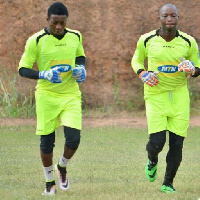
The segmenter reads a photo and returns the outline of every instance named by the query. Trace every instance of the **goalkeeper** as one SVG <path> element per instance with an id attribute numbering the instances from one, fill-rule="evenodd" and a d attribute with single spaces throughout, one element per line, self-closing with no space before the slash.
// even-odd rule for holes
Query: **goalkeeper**
<path id="1" fill-rule="evenodd" d="M 198 48 L 195 39 L 191 36 L 177 29 L 177 26 L 179 17 L 177 8 L 171 4 L 166 4 L 160 8 L 158 17 L 161 23 L 161 27 L 143 35 L 139 38 L 136 49 L 131 62 L 134 71 L 144 83 L 144 97 L 146 109 L 146 113 L 148 126 L 149 140 L 146 146 L 148 157 L 147 163 L 145 169 L 147 179 L 151 182 L 155 181 L 157 175 L 158 159 L 158 155 L 162 150 L 166 141 L 166 132 L 169 132 L 169 150 L 166 157 L 166 171 L 164 176 L 164 180 L 161 187 L 161 191 L 167 193 L 175 193 L 177 192 L 173 186 L 173 181 L 182 159 L 182 154 L 183 142 L 187 134 L 187 130 L 189 125 L 190 111 L 190 102 L 187 84 L 187 75 L 198 76 L 199 72 L 200 63 L 198 55 Z M 144 66 L 144 61 L 147 57 L 148 61 L 147 71 Z"/>
<path id="2" fill-rule="evenodd" d="M 69 186 L 69 182 L 66 169 L 67 165 L 79 146 L 82 121 L 81 94 L 78 83 L 84 81 L 86 77 L 85 62 L 85 55 L 82 43 L 82 37 L 81 32 L 67 28 L 66 27 L 68 16 L 68 11 L 65 5 L 59 2 L 54 2 L 48 9 L 47 15 L 48 27 L 34 34 L 27 40 L 24 52 L 19 63 L 19 74 L 23 77 L 34 79 L 38 79 L 35 94 L 36 102 L 37 124 L 36 134 L 40 136 L 40 151 L 44 174 L 46 181 L 46 186 L 43 195 L 54 195 L 56 190 L 53 166 L 53 150 L 55 143 L 55 129 L 62 125 L 64 129 L 65 140 L 64 145 L 64 151 L 60 158 L 59 162 L 55 166 L 58 176 L 58 184 L 60 189 L 64 191 L 68 190 Z M 33 65 L 36 61 L 39 71 L 32 70 Z"/>

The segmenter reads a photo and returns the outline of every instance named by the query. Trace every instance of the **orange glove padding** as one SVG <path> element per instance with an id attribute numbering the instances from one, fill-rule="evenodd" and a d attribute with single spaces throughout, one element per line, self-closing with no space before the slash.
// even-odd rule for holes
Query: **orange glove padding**
<path id="1" fill-rule="evenodd" d="M 195 67 L 193 63 L 194 62 L 192 62 L 189 60 L 185 60 L 183 61 L 179 64 L 178 65 L 178 71 L 183 72 L 185 72 L 195 74 Z"/>
<path id="2" fill-rule="evenodd" d="M 158 76 L 157 78 L 156 73 L 153 72 L 143 71 L 139 74 L 139 78 L 145 83 L 152 87 L 153 87 L 158 84 Z"/>

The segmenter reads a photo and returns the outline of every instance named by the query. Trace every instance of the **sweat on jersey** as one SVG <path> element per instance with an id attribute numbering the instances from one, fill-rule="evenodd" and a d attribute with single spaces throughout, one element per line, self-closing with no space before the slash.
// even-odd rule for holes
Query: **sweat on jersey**
<path id="1" fill-rule="evenodd" d="M 85 56 L 84 50 L 82 44 L 82 36 L 79 31 L 73 30 L 66 28 L 64 37 L 62 39 L 58 39 L 49 33 L 44 29 L 40 31 L 29 37 L 26 43 L 24 52 L 19 63 L 18 71 L 21 67 L 32 69 L 35 62 L 37 62 L 37 64 L 39 71 L 47 71 L 51 69 L 54 65 L 65 64 L 71 65 L 74 69 L 76 57 Z M 43 79 L 39 79 L 37 83 L 36 90 L 39 92 L 48 92 L 54 94 L 58 94 L 66 96 L 80 95 L 80 92 L 78 84 L 72 76 L 72 70 L 68 71 L 70 72 L 61 73 L 62 83 L 52 83 L 48 81 Z"/>
<path id="2" fill-rule="evenodd" d="M 177 30 L 175 38 L 169 42 L 168 42 L 158 35 L 159 30 L 154 30 L 141 36 L 138 41 L 136 49 L 131 62 L 131 65 L 136 74 L 139 69 L 145 69 L 144 64 L 145 59 L 148 58 L 148 71 L 154 71 L 159 72 L 158 74 L 159 82 L 157 86 L 151 87 L 144 83 L 144 92 L 145 96 L 156 94 L 177 89 L 187 84 L 187 80 L 186 73 L 177 71 L 178 69 L 178 65 L 181 61 L 180 58 L 192 61 L 196 67 L 200 67 L 199 53 L 198 49 L 198 45 L 193 37 L 181 31 Z"/>

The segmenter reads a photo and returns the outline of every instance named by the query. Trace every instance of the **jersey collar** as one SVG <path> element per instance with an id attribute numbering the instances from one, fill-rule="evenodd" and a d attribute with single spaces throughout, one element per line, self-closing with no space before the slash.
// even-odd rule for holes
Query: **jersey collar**
<path id="1" fill-rule="evenodd" d="M 65 30 L 64 28 L 64 34 L 60 36 L 56 36 L 52 35 L 54 37 L 58 39 L 59 40 L 60 40 L 64 37 L 67 32 L 66 28 Z M 48 31 L 46 27 L 44 30 L 46 34 L 51 35 Z"/>
<path id="2" fill-rule="evenodd" d="M 159 36 L 159 32 L 160 28 L 156 30 L 156 35 Z M 179 35 L 178 29 L 177 31 L 176 29 L 176 33 L 175 37 L 178 37 Z"/>

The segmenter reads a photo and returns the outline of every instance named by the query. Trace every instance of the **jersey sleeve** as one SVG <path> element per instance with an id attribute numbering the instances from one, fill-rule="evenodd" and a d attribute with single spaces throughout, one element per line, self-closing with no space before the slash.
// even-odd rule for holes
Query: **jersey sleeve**
<path id="1" fill-rule="evenodd" d="M 199 67 L 200 69 L 200 64 L 199 53 L 199 49 L 197 44 L 194 38 L 192 41 L 191 39 L 191 47 L 189 51 L 189 57 L 187 59 L 192 61 L 194 63 L 195 67 Z"/>
<path id="2" fill-rule="evenodd" d="M 144 38 L 141 36 L 137 43 L 137 46 L 134 54 L 131 61 L 131 65 L 133 69 L 135 72 L 136 74 L 139 69 L 144 69 L 144 61 L 146 57 L 146 50 L 144 44 Z"/>
<path id="3" fill-rule="evenodd" d="M 86 57 L 84 51 L 82 43 L 82 36 L 80 32 L 79 35 L 80 33 L 80 38 L 79 43 L 76 54 L 76 58 L 77 57 L 83 56 Z"/>
<path id="4" fill-rule="evenodd" d="M 32 69 L 33 65 L 36 60 L 37 52 L 37 48 L 36 39 L 34 37 L 30 37 L 27 41 L 26 43 L 24 52 L 19 63 L 19 65 L 18 70 L 23 67 L 26 68 Z"/>

